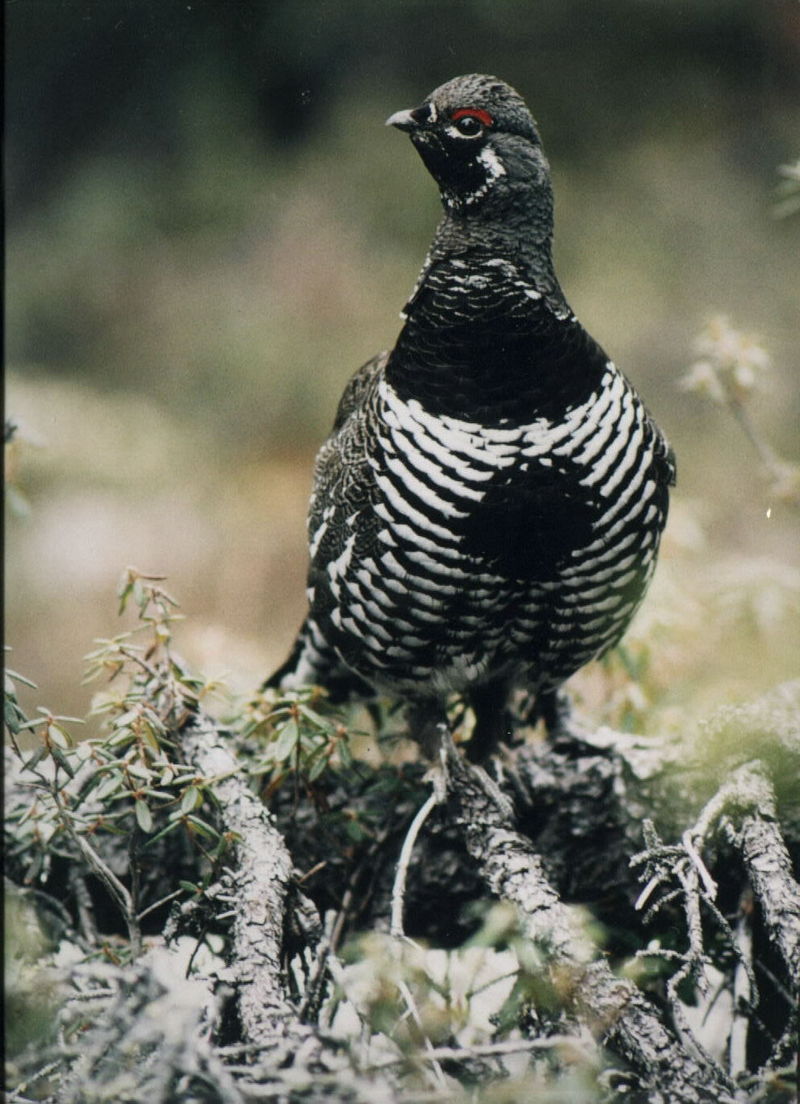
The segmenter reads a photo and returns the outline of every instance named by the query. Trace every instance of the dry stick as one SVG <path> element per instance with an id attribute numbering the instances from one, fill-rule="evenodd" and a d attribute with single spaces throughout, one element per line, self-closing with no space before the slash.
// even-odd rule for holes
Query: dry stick
<path id="1" fill-rule="evenodd" d="M 142 951 L 141 934 L 133 898 L 128 890 L 111 869 L 84 837 L 75 830 L 69 812 L 64 805 L 58 785 L 54 782 L 51 791 L 62 825 L 71 839 L 78 848 L 89 866 L 105 885 L 123 915 L 127 929 L 132 956 L 136 958 Z"/>
<path id="2" fill-rule="evenodd" d="M 96 925 L 94 919 L 91 897 L 85 880 L 76 867 L 71 867 L 69 874 L 69 883 L 77 908 L 79 931 L 88 944 L 93 946 L 97 944 L 98 936 Z M 141 914 L 137 919 L 141 921 Z"/>
<path id="3" fill-rule="evenodd" d="M 700 870 L 705 869 L 701 861 L 698 867 L 699 855 L 690 853 L 688 863 L 680 864 L 677 875 L 681 884 L 689 947 L 678 970 L 669 978 L 666 988 L 676 1032 L 683 1046 L 701 1061 L 711 1065 L 713 1060 L 694 1035 L 689 1025 L 678 992 L 680 984 L 687 978 L 691 978 L 701 994 L 705 996 L 708 991 L 708 980 L 704 970 L 708 960 L 704 950 L 700 903 Z"/>
<path id="4" fill-rule="evenodd" d="M 692 831 L 693 836 L 709 837 L 718 826 L 724 827 L 741 853 L 751 886 L 761 906 L 768 935 L 779 951 L 795 991 L 800 985 L 800 886 L 793 876 L 791 859 L 777 822 L 776 799 L 774 789 L 764 764 L 757 759 L 741 765 L 734 771 L 704 808 Z M 751 990 L 756 990 L 749 961 L 745 958 L 739 960 L 750 972 Z"/>
<path id="5" fill-rule="evenodd" d="M 310 973 L 304 996 L 298 1011 L 298 1018 L 304 1022 L 309 1012 L 319 999 L 325 977 L 335 967 L 335 958 L 339 945 L 355 896 L 357 887 L 366 865 L 373 858 L 385 841 L 387 833 L 383 831 L 373 842 L 366 854 L 351 872 L 339 908 L 331 925 L 326 924 L 326 931 L 318 945 L 313 969 Z M 319 1019 L 320 1027 L 330 1027 L 330 1022 L 335 1006 L 331 1006 L 324 1023 Z M 324 862 L 314 867 L 305 877 L 309 876 L 317 867 L 324 866 Z"/>
<path id="6" fill-rule="evenodd" d="M 7 1098 L 8 1104 L 15 1104 L 24 1100 L 29 1099 L 21 1095 L 27 1092 L 29 1086 L 60 1070 L 61 1062 L 59 1060 L 49 1062 L 31 1074 L 12 1091 L 9 1094 Z"/>
<path id="7" fill-rule="evenodd" d="M 407 874 L 415 843 L 421 829 L 434 807 L 442 801 L 446 785 L 443 759 L 441 767 L 433 767 L 430 778 L 433 784 L 433 790 L 413 819 L 403 843 L 397 865 L 391 898 L 390 935 L 398 940 L 404 938 L 403 913 Z M 397 986 L 410 1014 L 422 1036 L 424 1049 L 429 1057 L 433 1050 L 433 1045 L 424 1030 L 423 1024 L 410 989 L 404 981 L 400 981 Z M 447 1088 L 447 1081 L 438 1060 L 432 1059 L 432 1070 L 434 1085 L 441 1089 Z"/>
<path id="8" fill-rule="evenodd" d="M 390 933 L 393 937 L 402 938 L 404 934 L 403 923 L 403 913 L 407 874 L 414 846 L 420 830 L 435 806 L 444 802 L 447 790 L 447 744 L 453 740 L 446 724 L 438 724 L 439 734 L 439 761 L 433 765 L 426 775 L 426 779 L 432 783 L 432 793 L 414 817 L 401 849 L 391 895 L 391 910 Z"/>
<path id="9" fill-rule="evenodd" d="M 179 896 L 184 892 L 181 888 L 164 896 L 147 907 L 139 913 L 137 918 L 140 922 L 148 915 L 169 902 Z"/>
<path id="10" fill-rule="evenodd" d="M 232 929 L 234 981 L 237 987 L 239 1013 L 246 1041 L 272 1047 L 287 1039 L 287 1035 L 308 1034 L 299 1023 L 283 986 L 281 960 L 285 901 L 292 870 L 292 861 L 282 836 L 274 826 L 270 815 L 239 773 L 236 761 L 211 720 L 199 717 L 182 732 L 181 743 L 188 760 L 206 777 L 214 777 L 213 789 L 221 810 L 225 829 L 236 834 L 233 892 L 236 912 Z"/>
<path id="11" fill-rule="evenodd" d="M 402 938 L 404 934 L 403 921 L 403 913 L 407 874 L 416 839 L 424 823 L 440 799 L 436 789 L 434 789 L 413 819 L 403 843 L 398 861 L 391 897 L 391 910 L 390 933 L 393 937 Z"/>
<path id="12" fill-rule="evenodd" d="M 439 1062 L 436 1058 L 431 1058 L 434 1048 L 426 1032 L 412 993 L 406 982 L 401 980 L 397 983 L 399 991 L 405 1003 L 409 1013 L 420 1033 L 423 1043 L 423 1049 L 432 1065 L 433 1082 L 439 1088 L 447 1088 L 447 1080 Z"/>
<path id="13" fill-rule="evenodd" d="M 715 903 L 717 888 L 702 860 L 699 849 L 704 842 L 712 836 L 721 822 L 731 827 L 729 816 L 732 811 L 763 795 L 758 789 L 753 790 L 747 771 L 742 777 L 736 770 L 703 807 L 694 825 L 682 834 L 682 844 L 690 860 L 689 877 L 679 873 L 684 897 L 691 958 L 703 957 L 703 938 L 700 923 L 700 910 L 701 898 L 707 912 L 727 940 L 738 959 L 737 970 L 745 972 L 750 1002 L 756 1003 L 758 993 L 756 980 L 753 971 L 752 957 L 739 942 L 736 933 L 732 933 L 726 920 Z M 674 991 L 680 978 L 680 973 L 673 976 L 670 983 Z M 697 881 L 698 875 L 704 888 L 702 894 Z M 680 1016 L 677 1004 L 673 1010 Z"/>
<path id="14" fill-rule="evenodd" d="M 596 949 L 576 919 L 576 912 L 563 904 L 545 878 L 542 863 L 528 839 L 513 830 L 513 820 L 492 797 L 485 772 L 467 763 L 449 742 L 448 763 L 451 778 L 448 795 L 462 829 L 465 843 L 492 893 L 517 905 L 530 938 L 545 948 L 560 991 L 565 992 L 565 977 L 572 978 L 566 1001 L 571 1010 L 587 1021 L 597 1036 L 635 1068 L 644 1090 L 653 1092 L 653 1099 L 668 1099 L 674 1104 L 732 1104 L 735 1100 L 733 1084 L 720 1068 L 688 1053 L 662 1024 L 649 1001 L 632 983 L 614 976 L 605 960 L 594 961 Z"/>
<path id="15" fill-rule="evenodd" d="M 701 879 L 707 896 L 712 900 L 716 898 L 717 886 L 707 869 L 694 842 L 694 837 L 702 830 L 697 826 L 684 832 L 682 838 L 683 846 L 691 861 L 697 876 Z"/>
<path id="16" fill-rule="evenodd" d="M 775 791 L 763 765 L 759 760 L 741 766 L 731 777 L 728 787 L 730 793 L 746 811 L 739 824 L 738 835 L 743 861 L 753 890 L 760 904 L 768 934 L 781 955 L 796 997 L 800 988 L 800 887 L 793 876 L 791 859 L 777 822 Z"/>
<path id="17" fill-rule="evenodd" d="M 226 830 L 236 834 L 231 876 L 235 915 L 232 927 L 232 978 L 237 989 L 239 1015 L 245 1044 L 256 1043 L 263 1063 L 252 1067 L 251 1082 L 236 1081 L 237 1099 L 254 1095 L 257 1100 L 287 1099 L 295 1078 L 313 1071 L 314 1083 L 346 1082 L 357 1100 L 373 1100 L 373 1086 L 362 1083 L 358 1076 L 338 1068 L 329 1077 L 326 1045 L 310 1026 L 301 1023 L 284 987 L 281 961 L 287 890 L 293 866 L 287 846 L 266 808 L 250 789 L 226 741 L 210 717 L 200 714 L 181 733 L 181 744 L 188 761 L 211 783 Z"/>
<path id="18" fill-rule="evenodd" d="M 751 984 L 751 972 L 745 966 L 746 961 L 752 964 L 752 953 L 753 941 L 750 917 L 752 909 L 752 898 L 749 888 L 740 895 L 739 912 L 735 932 L 735 937 L 739 958 L 734 974 L 733 987 L 733 1018 L 729 1041 L 729 1071 L 732 1077 L 736 1077 L 747 1069 L 746 1057 L 748 1033 L 750 1022 L 746 1010 L 752 1001 Z"/>

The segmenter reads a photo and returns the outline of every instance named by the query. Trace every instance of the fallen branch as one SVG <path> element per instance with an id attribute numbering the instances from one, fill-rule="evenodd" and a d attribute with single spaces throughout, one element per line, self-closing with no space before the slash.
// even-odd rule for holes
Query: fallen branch
<path id="1" fill-rule="evenodd" d="M 516 831 L 504 805 L 496 801 L 484 772 L 468 763 L 451 745 L 448 763 L 450 772 L 449 803 L 461 827 L 465 843 L 492 894 L 515 903 L 523 919 L 527 935 L 546 952 L 550 971 L 565 997 L 565 1006 L 587 1022 L 596 1037 L 623 1058 L 638 1074 L 642 1089 L 652 1094 L 652 1099 L 667 1099 L 675 1104 L 734 1103 L 734 1087 L 722 1070 L 683 1048 L 658 1019 L 655 1009 L 632 983 L 615 977 L 604 961 L 594 961 L 597 952 L 578 920 L 576 910 L 564 905 L 545 877 L 542 861 L 527 839 Z"/>
<path id="2" fill-rule="evenodd" d="M 227 889 L 232 902 L 233 919 L 230 965 L 223 978 L 235 987 L 244 1041 L 270 1049 L 280 1045 L 288 1053 L 309 1036 L 309 1029 L 301 1025 L 284 987 L 282 953 L 287 893 L 292 870 L 291 856 L 267 809 L 250 788 L 222 734 L 208 717 L 195 718 L 181 733 L 181 744 L 187 760 L 207 779 L 215 779 L 212 787 L 219 806 L 223 830 L 235 835 L 234 860 L 228 872 Z"/>
<path id="3" fill-rule="evenodd" d="M 731 792 L 736 792 L 747 810 L 738 825 L 739 843 L 744 864 L 755 894 L 761 906 L 768 934 L 785 962 L 789 979 L 793 979 L 796 991 L 800 985 L 800 887 L 793 876 L 791 860 L 777 822 L 775 792 L 764 766 L 758 761 L 740 767 L 727 784 Z"/>

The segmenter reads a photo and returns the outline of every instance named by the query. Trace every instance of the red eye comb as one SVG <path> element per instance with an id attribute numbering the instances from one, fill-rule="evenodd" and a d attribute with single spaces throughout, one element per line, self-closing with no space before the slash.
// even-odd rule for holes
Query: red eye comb
<path id="1" fill-rule="evenodd" d="M 454 111 L 451 116 L 452 121 L 456 121 L 461 118 L 466 116 L 475 118 L 485 126 L 490 127 L 494 121 L 492 116 L 485 110 L 478 108 L 462 108 Z"/>

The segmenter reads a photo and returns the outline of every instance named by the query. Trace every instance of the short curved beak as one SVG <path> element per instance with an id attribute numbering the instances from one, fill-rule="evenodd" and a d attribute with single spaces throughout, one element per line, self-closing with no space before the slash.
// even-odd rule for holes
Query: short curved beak
<path id="1" fill-rule="evenodd" d="M 414 117 L 414 111 L 411 109 L 397 111 L 388 117 L 385 123 L 386 126 L 392 126 L 404 131 L 411 131 L 417 129 L 419 122 Z"/>

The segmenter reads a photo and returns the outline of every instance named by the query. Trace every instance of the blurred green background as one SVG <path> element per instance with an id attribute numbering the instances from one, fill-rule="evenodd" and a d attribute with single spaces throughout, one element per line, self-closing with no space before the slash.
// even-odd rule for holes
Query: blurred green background
<path id="1" fill-rule="evenodd" d="M 80 716 L 92 692 L 79 681 L 92 638 L 116 633 L 114 587 L 125 565 L 165 574 L 188 617 L 178 639 L 187 659 L 246 691 L 283 657 L 304 610 L 305 514 L 312 460 L 349 373 L 391 342 L 440 211 L 435 188 L 404 136 L 382 126 L 391 111 L 417 104 L 434 86 L 464 71 L 490 71 L 514 84 L 532 105 L 552 164 L 556 197 L 556 259 L 562 283 L 579 317 L 638 386 L 679 453 L 679 486 L 657 582 L 630 637 L 626 663 L 641 675 L 641 692 L 614 663 L 579 676 L 578 692 L 594 718 L 616 721 L 625 713 L 650 727 L 761 689 L 796 672 L 800 592 L 798 510 L 774 496 L 747 441 L 727 411 L 679 388 L 698 330 L 718 311 L 760 337 L 774 360 L 766 385 L 750 399 L 753 419 L 775 450 L 797 459 L 800 218 L 774 217 L 779 168 L 800 156 L 800 7 L 795 0 L 584 0 L 422 2 L 334 0 L 8 0 L 6 7 L 7 413 L 22 429 L 10 458 L 13 492 L 7 512 L 6 632 L 14 667 L 40 683 L 32 700 Z"/>

